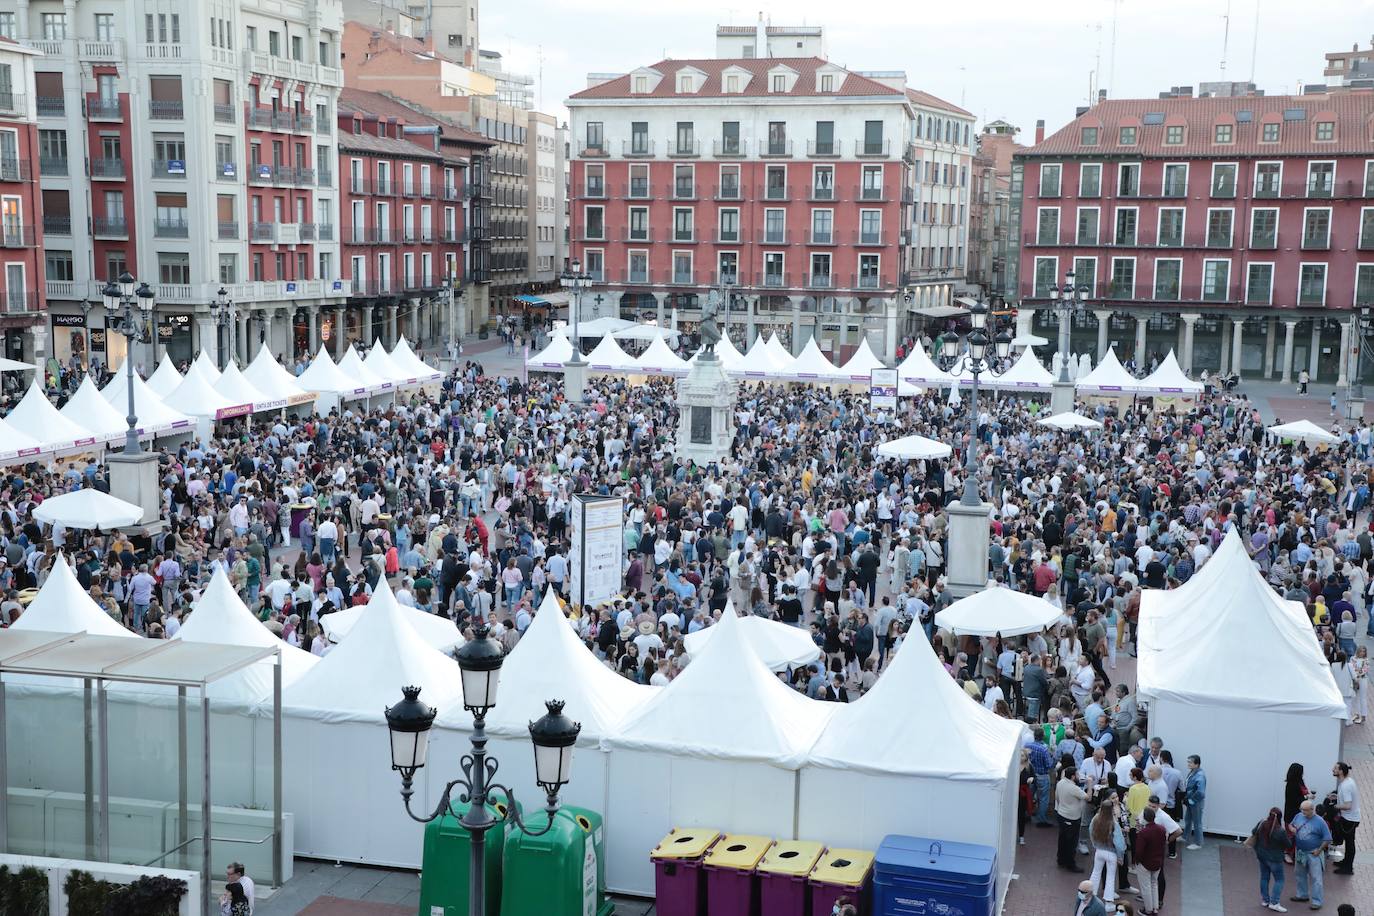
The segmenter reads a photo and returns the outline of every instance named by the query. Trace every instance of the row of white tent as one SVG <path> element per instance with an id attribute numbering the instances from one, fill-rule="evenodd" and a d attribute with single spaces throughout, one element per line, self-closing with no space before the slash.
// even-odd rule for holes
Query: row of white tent
<path id="1" fill-rule="evenodd" d="M 923 641 L 912 641 L 898 653 L 874 689 L 851 705 L 814 701 L 785 686 L 756 653 L 758 621 L 726 615 L 697 645 L 691 664 L 665 688 L 641 686 L 618 676 L 590 653 L 550 594 L 503 666 L 499 702 L 487 718 L 488 750 L 501 760 L 502 782 L 530 794 L 535 784 L 527 728 L 547 699 L 560 698 L 583 727 L 564 802 L 605 813 L 608 885 L 617 891 L 651 895 L 655 884 L 647 853 L 675 825 L 699 822 L 725 831 L 819 840 L 834 846 L 873 848 L 889 833 L 925 835 L 997 846 L 1001 891 L 1013 869 L 1020 724 L 996 717 L 961 691 Z M 416 629 L 417 610 L 400 607 L 384 583 L 348 624 L 348 634 L 322 659 L 283 645 L 284 768 L 297 855 L 410 868 L 420 864 L 423 829 L 408 819 L 399 803 L 382 710 L 399 698 L 401 685 L 419 685 L 422 699 L 439 710 L 427 768 L 415 776 L 420 806 L 433 803 L 467 742 L 472 720 L 463 709 L 457 664 L 436 645 L 454 636 Z M 212 685 L 216 804 L 248 804 L 268 796 L 271 670 L 266 663 Z M 175 695 L 155 688 L 112 685 L 112 722 L 138 721 L 137 757 L 111 774 L 113 795 L 164 800 L 175 791 Z M 61 560 L 16 627 L 42 632 L 126 635 L 87 596 Z M 282 645 L 242 604 L 219 571 L 176 638 L 256 646 Z M 10 785 L 81 791 L 81 754 L 65 753 L 61 741 L 25 741 L 10 762 Z M 42 694 L 9 683 L 11 735 L 40 734 L 46 717 L 55 715 Z M 835 815 L 834 799 L 844 798 L 842 818 Z"/>
<path id="2" fill-rule="evenodd" d="M 218 420 L 251 413 L 278 410 L 321 399 L 320 409 L 327 410 L 339 400 L 351 400 L 433 383 L 442 375 L 423 362 L 403 338 L 390 353 L 377 343 L 363 360 L 351 345 L 337 365 L 323 349 L 299 378 L 275 360 L 265 343 L 256 356 L 242 371 L 232 362 L 221 372 L 207 352 L 202 351 L 183 376 L 177 369 L 166 355 L 146 382 L 135 373 L 132 380 L 138 434 L 144 438 L 185 433 Z M 88 375 L 60 411 L 49 401 L 36 379 L 19 403 L 0 422 L 0 464 L 95 450 L 104 443 L 120 441 L 126 436 L 129 379 L 121 365 L 103 389 L 98 389 Z"/>
<path id="3" fill-rule="evenodd" d="M 888 368 L 873 352 L 866 338 L 846 363 L 837 367 L 820 349 L 813 337 L 795 358 L 772 333 L 758 336 L 746 354 L 741 354 L 727 337 L 714 347 L 727 373 L 746 379 L 868 385 L 872 370 Z M 1074 381 L 1076 392 L 1089 395 L 1197 396 L 1204 387 L 1186 376 L 1171 350 L 1157 369 L 1141 380 L 1131 375 L 1121 364 L 1112 349 L 1096 368 Z M 656 337 L 639 357 L 625 353 L 613 336 L 605 336 L 586 357 L 589 371 L 608 374 L 686 376 L 701 352 L 686 360 L 674 353 L 661 337 Z M 928 388 L 967 387 L 973 385 L 973 374 L 966 369 L 956 375 L 939 368 L 924 350 L 917 346 L 897 367 L 900 393 L 907 396 Z M 1049 392 L 1056 380 L 1027 347 L 1007 370 L 1001 374 L 981 373 L 979 386 L 991 390 Z M 561 330 L 554 333 L 546 347 L 526 360 L 529 370 L 561 371 L 573 354 L 573 345 Z"/>

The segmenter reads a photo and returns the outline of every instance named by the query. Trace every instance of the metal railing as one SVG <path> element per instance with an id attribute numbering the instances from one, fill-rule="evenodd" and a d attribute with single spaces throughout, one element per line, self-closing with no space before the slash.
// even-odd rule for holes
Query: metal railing
<path id="1" fill-rule="evenodd" d="M 112 179 L 121 180 L 125 178 L 127 174 L 125 160 L 110 158 L 95 158 L 90 161 L 90 169 L 91 177 L 97 179 Z"/>
<path id="2" fill-rule="evenodd" d="M 40 156 L 40 176 L 65 176 L 69 174 L 69 162 L 67 156 Z"/>
<path id="3" fill-rule="evenodd" d="M 655 143 L 652 139 L 643 138 L 638 140 L 633 139 L 627 140 L 622 140 L 622 156 L 626 158 L 651 157 L 655 156 Z"/>
<path id="4" fill-rule="evenodd" d="M 89 98 L 87 102 L 87 117 L 94 120 L 101 120 L 120 119 L 122 115 L 120 103 L 118 99 Z"/>
<path id="5" fill-rule="evenodd" d="M 7 111 L 16 112 L 22 110 L 25 106 L 25 97 L 10 90 L 0 91 L 0 111 Z"/>
<path id="6" fill-rule="evenodd" d="M 654 234 L 652 228 L 637 229 L 626 227 L 623 231 L 621 237 L 624 242 L 650 242 L 654 240 Z"/>
<path id="7" fill-rule="evenodd" d="M 828 245 L 835 244 L 835 232 L 832 230 L 819 230 L 813 229 L 810 234 L 810 238 L 809 243 L 813 245 Z"/>
<path id="8" fill-rule="evenodd" d="M 335 236 L 335 228 L 333 224 L 316 224 L 316 233 L 319 240 L 324 241 L 332 241 Z"/>
<path id="9" fill-rule="evenodd" d="M 319 187 L 333 187 L 332 171 L 328 167 L 322 166 L 316 170 L 316 185 Z"/>
<path id="10" fill-rule="evenodd" d="M 780 186 L 764 186 L 759 188 L 757 193 L 758 199 L 771 200 L 788 200 L 791 196 L 791 187 L 784 185 Z"/>
<path id="11" fill-rule="evenodd" d="M 737 201 L 742 199 L 741 194 L 741 187 L 737 184 L 730 185 L 714 186 L 712 195 L 715 200 L 724 200 Z"/>
<path id="12" fill-rule="evenodd" d="M 250 222 L 249 227 L 249 236 L 250 240 L 256 242 L 273 241 L 276 236 L 276 224 L 269 222 Z"/>
<path id="13" fill-rule="evenodd" d="M 61 96 L 36 96 L 37 116 L 62 117 L 65 113 L 65 99 Z"/>
<path id="14" fill-rule="evenodd" d="M 782 229 L 765 229 L 759 231 L 757 235 L 757 242 L 761 244 L 780 245 L 790 244 L 792 240 L 792 235 L 790 230 Z"/>
<path id="15" fill-rule="evenodd" d="M 0 228 L 0 246 L 7 248 L 20 248 L 33 247 L 35 243 L 35 235 L 34 226 L 25 224 L 7 223 Z"/>
<path id="16" fill-rule="evenodd" d="M 180 120 L 184 118 L 184 104 L 182 100 L 168 101 L 149 100 L 149 118 L 156 120 Z"/>
<path id="17" fill-rule="evenodd" d="M 834 201 L 837 200 L 834 187 L 821 187 L 811 186 L 809 198 L 812 201 Z"/>
<path id="18" fill-rule="evenodd" d="M 182 179 L 186 178 L 185 160 L 152 160 L 152 178 L 167 178 Z"/>
<path id="19" fill-rule="evenodd" d="M 854 244 L 861 246 L 879 246 L 887 243 L 886 236 L 881 230 L 877 231 L 870 231 L 858 230 L 854 236 Z"/>
<path id="20" fill-rule="evenodd" d="M 810 138 L 807 142 L 807 156 L 816 158 L 837 157 L 841 156 L 841 142 L 833 140 L 823 141 Z"/>
<path id="21" fill-rule="evenodd" d="M 39 309 L 39 297 L 37 291 L 6 290 L 1 301 L 3 301 L 5 313 L 10 314 L 18 314 L 34 312 Z"/>
<path id="22" fill-rule="evenodd" d="M 696 275 L 694 271 L 683 271 L 673 270 L 671 274 L 671 278 L 670 282 L 675 285 L 695 285 L 696 281 Z"/>
<path id="23" fill-rule="evenodd" d="M 213 107 L 213 115 L 215 123 L 224 123 L 231 124 L 235 123 L 235 106 L 231 104 L 216 103 Z"/>
<path id="24" fill-rule="evenodd" d="M 97 237 L 125 237 L 128 233 L 127 221 L 125 217 L 93 217 L 92 222 L 93 235 Z"/>
<path id="25" fill-rule="evenodd" d="M 860 158 L 888 158 L 890 154 L 890 140 L 883 140 L 872 142 L 865 140 L 855 141 L 855 155 Z"/>
<path id="26" fill-rule="evenodd" d="M 161 238 L 189 238 L 189 223 L 183 219 L 167 220 L 158 219 L 154 224 L 154 236 Z"/>
<path id="27" fill-rule="evenodd" d="M 1302 250 L 1322 250 L 1330 248 L 1330 232 L 1319 235 L 1312 235 L 1304 234 L 1301 244 Z"/>
<path id="28" fill-rule="evenodd" d="M 60 216 L 44 214 L 43 219 L 43 230 L 45 235 L 71 236 L 72 232 L 72 222 L 70 216 Z"/>
<path id="29" fill-rule="evenodd" d="M 695 139 L 686 140 L 676 139 L 665 143 L 667 154 L 670 158 L 695 158 L 700 156 L 701 144 L 699 140 Z"/>
<path id="30" fill-rule="evenodd" d="M 594 183 L 584 183 L 580 188 L 579 197 L 589 199 L 605 199 L 607 195 L 604 182 L 598 182 Z"/>
<path id="31" fill-rule="evenodd" d="M 697 199 L 697 186 L 695 182 L 677 182 L 665 188 L 665 196 L 670 196 L 675 200 L 693 200 Z"/>
<path id="32" fill-rule="evenodd" d="M 222 240 L 233 240 L 239 238 L 239 225 L 237 221 L 219 221 L 217 237 Z"/>
<path id="33" fill-rule="evenodd" d="M 741 157 L 746 156 L 747 142 L 739 139 L 729 140 L 718 139 L 712 141 L 712 153 L 715 158 L 722 158 Z"/>
<path id="34" fill-rule="evenodd" d="M 890 199 L 889 194 L 889 189 L 885 186 L 880 187 L 856 187 L 854 191 L 854 199 L 860 201 L 885 201 Z"/>
<path id="35" fill-rule="evenodd" d="M 24 158 L 0 158 L 0 181 L 28 181 L 31 175 L 29 160 Z"/>
<path id="36" fill-rule="evenodd" d="M 767 140 L 760 143 L 759 156 L 763 158 L 784 158 L 791 157 L 793 153 L 793 142 L 789 139 L 780 141 Z"/>

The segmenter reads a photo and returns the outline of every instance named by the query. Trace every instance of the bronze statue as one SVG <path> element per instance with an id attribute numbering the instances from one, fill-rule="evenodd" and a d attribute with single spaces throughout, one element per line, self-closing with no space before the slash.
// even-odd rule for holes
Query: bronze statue
<path id="1" fill-rule="evenodd" d="M 713 289 L 707 295 L 702 310 L 699 331 L 705 355 L 713 355 L 715 346 L 723 337 L 715 319 L 720 307 L 719 294 Z"/>

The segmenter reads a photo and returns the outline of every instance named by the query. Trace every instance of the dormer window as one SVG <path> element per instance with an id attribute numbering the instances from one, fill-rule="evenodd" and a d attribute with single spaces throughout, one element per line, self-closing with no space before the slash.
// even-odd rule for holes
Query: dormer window
<path id="1" fill-rule="evenodd" d="M 693 83 L 691 75 L 687 74 L 678 75 L 677 86 L 677 91 L 681 93 L 689 93 L 693 92 Z"/>
<path id="2" fill-rule="evenodd" d="M 826 93 L 834 91 L 834 74 L 822 74 L 820 77 L 820 91 Z"/>
<path id="3" fill-rule="evenodd" d="M 644 94 L 649 91 L 648 80 L 647 76 L 635 76 L 633 84 L 633 92 L 637 94 Z"/>
<path id="4" fill-rule="evenodd" d="M 771 84 L 773 92 L 786 92 L 786 76 L 782 74 L 776 74 L 772 76 Z"/>
<path id="5" fill-rule="evenodd" d="M 1315 132 L 1315 139 L 1318 141 L 1333 141 L 1335 138 L 1335 121 L 1320 121 L 1316 123 Z"/>
<path id="6" fill-rule="evenodd" d="M 1165 145 L 1181 145 L 1184 141 L 1184 127 L 1181 125 L 1172 125 L 1166 127 Z"/>
<path id="7" fill-rule="evenodd" d="M 1233 142 L 1234 130 L 1233 125 L 1227 124 L 1220 124 L 1215 126 L 1214 131 L 1214 142 L 1218 144 L 1229 144 Z"/>
<path id="8" fill-rule="evenodd" d="M 1262 124 L 1261 142 L 1268 143 L 1277 143 L 1280 139 L 1280 124 L 1276 122 Z"/>
<path id="9" fill-rule="evenodd" d="M 739 86 L 739 76 L 732 74 L 726 77 L 725 88 L 725 92 L 730 93 L 737 93 L 740 91 Z"/>
<path id="10" fill-rule="evenodd" d="M 1081 128 L 1081 145 L 1086 146 L 1098 146 L 1099 128 L 1094 126 Z"/>

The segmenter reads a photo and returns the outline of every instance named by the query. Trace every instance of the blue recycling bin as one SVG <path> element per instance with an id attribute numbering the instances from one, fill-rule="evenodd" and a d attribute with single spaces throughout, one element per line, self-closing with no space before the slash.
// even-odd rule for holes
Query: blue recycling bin
<path id="1" fill-rule="evenodd" d="M 936 913 L 957 914 L 961 916 L 992 916 L 996 913 L 997 853 L 995 847 L 889 834 L 876 851 L 873 882 L 874 916 L 924 916 Z"/>

